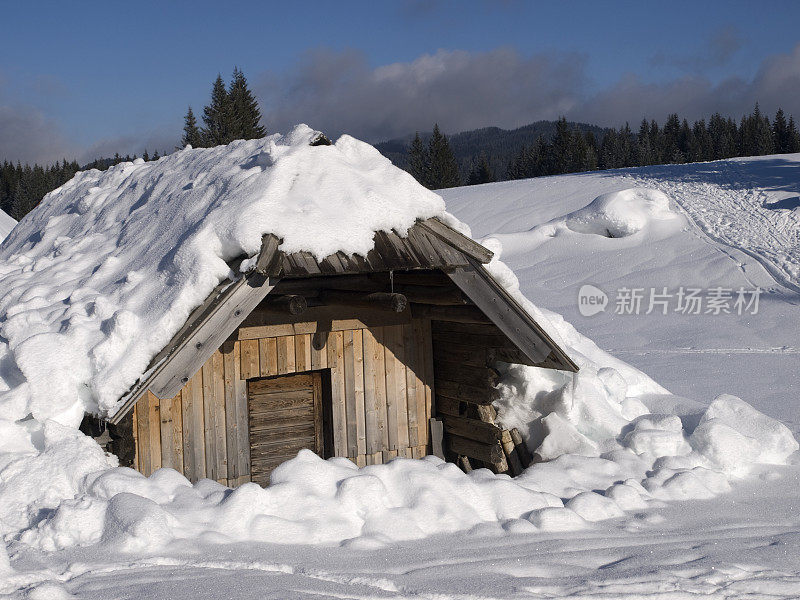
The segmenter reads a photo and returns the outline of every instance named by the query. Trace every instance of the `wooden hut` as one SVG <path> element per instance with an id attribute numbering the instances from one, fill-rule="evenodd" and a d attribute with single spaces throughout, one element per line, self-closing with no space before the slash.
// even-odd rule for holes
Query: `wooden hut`
<path id="1" fill-rule="evenodd" d="M 574 371 L 578 368 L 484 267 L 492 252 L 436 219 L 417 222 L 407 233 L 376 232 L 373 249 L 365 256 L 336 254 L 319 261 L 306 252 L 284 254 L 276 237 L 265 235 L 255 268 L 235 282 L 225 281 L 198 307 L 124 398 L 120 409 L 109 419 L 110 447 L 122 460 L 147 475 L 161 467 L 172 467 L 193 481 L 206 477 L 233 486 L 249 481 L 268 484 L 270 471 L 305 447 L 325 457 L 346 457 L 360 465 L 383 463 L 397 456 L 418 458 L 433 452 L 468 469 L 479 465 L 514 474 L 521 468 L 513 440 L 493 422 L 498 361 Z"/>

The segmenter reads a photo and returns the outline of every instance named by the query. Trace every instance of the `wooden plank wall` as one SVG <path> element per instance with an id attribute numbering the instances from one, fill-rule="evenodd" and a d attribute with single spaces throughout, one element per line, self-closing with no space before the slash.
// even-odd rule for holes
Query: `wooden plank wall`
<path id="1" fill-rule="evenodd" d="M 250 465 L 246 379 L 330 368 L 332 448 L 335 456 L 348 457 L 360 466 L 383 463 L 397 456 L 420 458 L 428 453 L 429 425 L 433 402 L 433 355 L 429 319 L 413 319 L 409 323 L 325 332 L 287 334 L 286 326 L 258 327 L 258 338 L 225 342 L 174 398 L 160 401 L 150 392 L 135 406 L 134 431 L 137 442 L 136 468 L 147 475 L 161 466 L 180 470 L 193 482 L 205 477 L 233 486 L 250 480 Z M 296 324 L 293 331 L 309 331 L 309 324 Z M 238 337 L 250 338 L 254 333 L 243 328 Z"/>

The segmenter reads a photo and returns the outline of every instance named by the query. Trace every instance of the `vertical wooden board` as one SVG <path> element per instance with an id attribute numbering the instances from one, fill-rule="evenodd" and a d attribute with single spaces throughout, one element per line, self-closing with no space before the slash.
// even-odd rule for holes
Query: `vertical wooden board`
<path id="1" fill-rule="evenodd" d="M 203 420 L 204 426 L 203 437 L 205 448 L 205 453 L 206 477 L 215 480 L 219 479 L 218 465 L 216 463 L 216 459 L 218 440 L 215 435 L 215 426 L 216 416 L 214 411 L 215 407 L 215 399 L 214 376 L 212 359 L 209 359 L 203 366 L 201 370 L 202 376 L 203 404 Z"/>
<path id="2" fill-rule="evenodd" d="M 347 457 L 347 427 L 344 367 L 344 343 L 343 332 L 330 332 L 327 344 L 327 355 L 328 366 L 331 370 L 331 380 L 332 420 L 334 440 L 333 444 L 335 456 Z"/>
<path id="3" fill-rule="evenodd" d="M 174 458 L 176 465 L 175 469 L 182 473 L 184 472 L 183 453 L 182 418 L 182 392 L 179 392 L 172 400 L 172 415 L 173 419 L 172 424 L 173 448 Z"/>
<path id="4" fill-rule="evenodd" d="M 381 348 L 372 330 L 363 329 L 363 350 L 365 397 L 365 422 L 366 454 L 369 456 L 381 450 L 382 433 L 380 429 L 378 405 L 378 392 L 376 388 L 377 377 L 376 372 L 377 367 L 376 360 L 376 355 Z"/>
<path id="5" fill-rule="evenodd" d="M 394 458 L 395 458 L 399 455 L 397 450 L 390 450 L 386 451 L 382 451 L 382 459 L 384 464 L 387 463 Z"/>
<path id="6" fill-rule="evenodd" d="M 414 334 L 414 329 L 412 324 L 407 324 L 402 326 L 405 351 L 405 357 L 404 361 L 405 365 L 406 385 L 407 407 L 407 419 L 409 444 L 411 447 L 418 445 L 417 397 L 417 386 L 422 385 L 417 376 L 417 368 L 418 363 L 416 346 L 416 338 Z"/>
<path id="7" fill-rule="evenodd" d="M 327 369 L 327 332 L 322 332 L 311 335 L 311 370 Z"/>
<path id="8" fill-rule="evenodd" d="M 313 374 L 313 391 L 314 413 L 314 425 L 315 445 L 314 450 L 318 455 L 322 456 L 324 452 L 324 433 L 322 401 L 323 402 L 322 378 L 321 373 L 317 372 Z"/>
<path id="9" fill-rule="evenodd" d="M 363 350 L 363 329 L 353 330 L 353 344 L 354 366 L 353 372 L 354 380 L 354 396 L 356 427 L 356 448 L 358 456 L 366 453 L 365 403 L 364 369 Z"/>
<path id="10" fill-rule="evenodd" d="M 395 371 L 396 375 L 395 380 L 395 394 L 396 400 L 397 422 L 398 448 L 405 448 L 409 446 L 407 399 L 407 382 L 405 365 L 406 359 L 406 349 L 404 331 L 402 324 L 391 327 L 394 331 L 394 355 L 396 360 Z"/>
<path id="11" fill-rule="evenodd" d="M 272 339 L 274 343 L 274 338 L 262 338 L 258 338 L 259 352 L 259 372 L 261 377 L 266 377 L 277 374 L 277 369 L 270 371 L 270 358 L 275 362 L 277 357 L 270 357 L 270 346 L 269 342 Z"/>
<path id="12" fill-rule="evenodd" d="M 423 319 L 422 321 L 424 334 L 423 339 L 423 349 L 425 357 L 424 369 L 426 386 L 425 387 L 425 400 L 426 420 L 429 420 L 433 414 L 435 414 L 433 403 L 435 395 L 434 390 L 434 370 L 432 340 L 431 319 Z"/>
<path id="13" fill-rule="evenodd" d="M 223 367 L 224 389 L 224 405 L 226 437 L 227 477 L 229 482 L 237 480 L 243 475 L 241 457 L 241 446 L 242 442 L 240 429 L 241 425 L 240 411 L 241 407 L 238 396 L 238 389 L 242 383 L 239 378 L 240 370 L 239 366 L 240 356 L 239 343 L 226 342 L 221 348 Z M 249 456 L 249 446 L 244 447 Z"/>
<path id="14" fill-rule="evenodd" d="M 150 456 L 150 437 L 148 416 L 149 396 L 149 392 L 139 400 L 135 406 L 135 421 L 137 426 L 138 440 L 138 469 L 143 475 L 148 475 L 152 472 Z"/>
<path id="15" fill-rule="evenodd" d="M 352 457 L 358 455 L 357 444 L 357 423 L 355 389 L 355 364 L 354 341 L 354 330 L 348 330 L 343 332 L 343 342 L 345 397 L 346 428 L 347 434 L 347 456 Z"/>
<path id="16" fill-rule="evenodd" d="M 281 336 L 277 338 L 277 370 L 278 374 L 287 374 L 294 373 L 296 369 L 295 344 L 295 338 L 292 334 L 285 336 Z"/>
<path id="17" fill-rule="evenodd" d="M 227 436 L 225 406 L 225 386 L 223 356 L 218 348 L 208 361 L 211 365 L 213 374 L 213 406 L 211 412 L 213 416 L 214 453 L 213 460 L 215 464 L 216 480 L 222 483 L 227 483 Z"/>
<path id="18" fill-rule="evenodd" d="M 161 438 L 160 415 L 160 402 L 158 398 L 150 392 L 148 392 L 148 418 L 149 442 L 149 452 L 151 464 L 151 470 L 149 474 L 161 467 Z"/>
<path id="19" fill-rule="evenodd" d="M 416 414 L 417 432 L 417 446 L 427 445 L 428 437 L 428 426 L 426 406 L 427 402 L 427 392 L 429 384 L 427 378 L 425 365 L 426 361 L 424 340 L 425 332 L 423 325 L 422 320 L 414 318 L 413 322 L 416 363 L 415 367 L 417 380 L 416 387 L 416 406 L 415 410 Z"/>
<path id="20" fill-rule="evenodd" d="M 266 356 L 267 362 L 266 371 L 269 376 L 278 375 L 278 362 L 277 339 L 276 337 L 266 338 L 266 342 L 265 344 L 267 352 Z M 260 340 L 259 344 L 261 344 Z"/>
<path id="21" fill-rule="evenodd" d="M 173 399 L 160 399 L 160 426 L 161 448 L 161 466 L 176 469 L 175 452 L 173 433 L 173 422 L 174 418 L 173 403 Z"/>
<path id="22" fill-rule="evenodd" d="M 182 420 L 184 447 L 184 473 L 187 478 L 194 482 L 206 477 L 204 429 L 203 390 L 202 369 L 192 377 L 182 390 Z"/>
<path id="23" fill-rule="evenodd" d="M 241 350 L 238 341 L 234 346 L 233 352 L 234 356 L 231 362 L 233 369 L 233 387 L 234 395 L 231 403 L 235 405 L 237 438 L 235 455 L 229 455 L 229 464 L 233 461 L 238 465 L 236 469 L 239 481 L 249 480 L 250 474 L 250 444 L 247 395 L 247 382 L 241 377 L 240 366 L 240 354 Z M 275 365 L 277 359 L 274 342 L 270 347 L 270 364 Z M 232 456 L 236 457 L 235 461 Z"/>
<path id="24" fill-rule="evenodd" d="M 398 404 L 396 396 L 397 387 L 396 382 L 399 376 L 396 368 L 398 360 L 395 353 L 397 345 L 395 338 L 395 327 L 386 325 L 383 329 L 384 363 L 384 373 L 386 393 L 386 409 L 387 417 L 386 424 L 388 447 L 389 450 L 397 450 L 398 446 L 398 431 L 399 427 L 398 418 Z M 384 450 L 384 458 L 386 453 Z"/>
<path id="25" fill-rule="evenodd" d="M 359 454 L 359 455 L 355 457 L 354 461 L 359 468 L 366 466 L 366 456 L 363 454 Z"/>
<path id="26" fill-rule="evenodd" d="M 134 467 L 137 471 L 142 472 L 142 467 L 140 463 L 140 459 L 141 455 L 139 447 L 138 417 L 138 411 L 137 406 L 139 405 L 134 405 L 133 414 L 133 423 L 134 453 Z"/>
<path id="27" fill-rule="evenodd" d="M 240 340 L 241 352 L 241 373 L 242 379 L 247 379 L 260 377 L 259 343 L 258 340 Z"/>
<path id="28" fill-rule="evenodd" d="M 311 364 L 311 334 L 298 334 L 294 336 L 295 348 L 295 371 L 300 372 L 307 371 L 312 369 Z"/>

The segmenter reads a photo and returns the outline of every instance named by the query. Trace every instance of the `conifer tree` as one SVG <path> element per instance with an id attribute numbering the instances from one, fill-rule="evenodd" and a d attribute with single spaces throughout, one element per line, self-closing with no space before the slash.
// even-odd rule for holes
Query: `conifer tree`
<path id="1" fill-rule="evenodd" d="M 261 116 L 258 104 L 248 87 L 246 78 L 241 70 L 235 66 L 229 92 L 229 97 L 231 106 L 233 127 L 231 134 L 233 139 L 256 139 L 266 136 L 266 129 L 260 124 Z"/>
<path id="2" fill-rule="evenodd" d="M 773 141 L 774 151 L 777 153 L 786 153 L 788 145 L 788 128 L 783 110 L 780 107 L 777 111 L 772 127 Z"/>
<path id="3" fill-rule="evenodd" d="M 202 130 L 205 145 L 212 146 L 227 144 L 233 140 L 232 133 L 234 128 L 233 123 L 233 113 L 230 96 L 220 74 L 212 86 L 211 103 L 204 108 L 203 121 L 205 126 Z"/>
<path id="4" fill-rule="evenodd" d="M 787 127 L 787 148 L 786 152 L 791 153 L 795 153 L 800 152 L 800 133 L 799 133 L 792 116 L 790 116 Z"/>
<path id="5" fill-rule="evenodd" d="M 488 162 L 486 155 L 482 154 L 479 160 L 474 165 L 470 172 L 468 180 L 468 185 L 475 185 L 493 182 L 495 179 L 494 174 Z"/>
<path id="6" fill-rule="evenodd" d="M 427 150 L 421 141 L 418 131 L 408 149 L 407 169 L 412 176 L 420 183 L 430 189 L 430 159 Z"/>
<path id="7" fill-rule="evenodd" d="M 183 134 L 181 140 L 181 146 L 185 147 L 190 144 L 193 148 L 203 147 L 203 136 L 197 125 L 197 122 L 191 107 L 189 105 L 187 113 L 184 118 L 184 123 Z"/>
<path id="8" fill-rule="evenodd" d="M 430 163 L 430 170 L 429 189 L 441 189 L 459 186 L 461 182 L 457 163 L 445 135 L 441 133 L 437 123 L 435 124 L 432 136 L 429 142 L 428 151 Z"/>

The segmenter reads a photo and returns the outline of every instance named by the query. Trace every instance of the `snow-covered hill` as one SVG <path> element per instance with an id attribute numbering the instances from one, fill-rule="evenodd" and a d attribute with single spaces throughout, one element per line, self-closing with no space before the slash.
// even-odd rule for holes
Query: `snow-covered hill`
<path id="1" fill-rule="evenodd" d="M 522 291 L 535 302 L 559 313 L 602 348 L 641 369 L 672 392 L 705 403 L 721 393 L 733 393 L 799 431 L 800 426 L 800 155 L 778 155 L 685 165 L 671 165 L 550 177 L 443 190 L 448 209 L 471 226 L 475 238 L 495 237 L 503 244 L 502 258 L 519 276 Z M 602 231 L 581 232 L 563 228 L 550 237 L 541 225 L 584 208 L 602 194 L 639 187 L 663 192 L 686 221 L 681 226 L 653 226 L 628 237 L 606 237 Z M 705 303 L 697 315 L 677 311 L 680 293 L 699 288 L 704 298 L 717 289 L 730 290 L 729 313 L 709 314 Z M 607 293 L 610 304 L 601 313 L 586 317 L 579 311 L 578 294 L 584 284 L 592 284 Z M 615 313 L 624 288 L 642 291 L 640 314 Z M 738 315 L 734 305 L 739 288 L 747 292 L 761 287 L 757 315 L 752 308 Z M 660 303 L 646 315 L 653 292 L 668 305 L 666 316 Z"/>
<path id="2" fill-rule="evenodd" d="M 468 224 L 517 274 L 521 291 L 540 307 L 560 313 L 602 348 L 641 369 L 678 396 L 660 394 L 652 385 L 628 394 L 618 372 L 588 373 L 587 386 L 570 388 L 546 374 L 512 367 L 506 378 L 501 418 L 524 427 L 535 421 L 535 411 L 547 406 L 546 429 L 563 432 L 538 451 L 552 462 L 532 467 L 515 482 L 480 471 L 468 476 L 430 464 L 398 461 L 358 472 L 343 463 L 303 455 L 281 468 L 275 489 L 242 488 L 232 493 L 208 480 L 193 487 L 164 469 L 147 481 L 133 473 L 112 472 L 90 479 L 81 495 L 37 516 L 38 522 L 11 543 L 13 572 L 0 557 L 0 576 L 40 597 L 212 598 L 235 592 L 240 597 L 521 598 L 800 597 L 800 518 L 796 510 L 800 474 L 797 453 L 782 464 L 793 443 L 778 423 L 727 397 L 712 403 L 719 394 L 732 393 L 800 433 L 800 295 L 797 290 L 800 155 L 541 178 L 443 191 L 448 210 Z M 692 289 L 703 302 L 698 315 L 685 308 Z M 761 288 L 758 307 L 735 300 Z M 513 287 L 514 277 L 495 264 L 496 274 Z M 606 294 L 605 309 L 588 316 L 597 303 Z M 412 542 L 424 528 L 436 534 Z M 591 354 L 591 345 L 578 338 L 580 348 Z M 526 433 L 542 438 L 536 424 Z M 643 415 L 641 401 L 654 415 Z M 631 304 L 640 290 L 640 307 Z"/>

